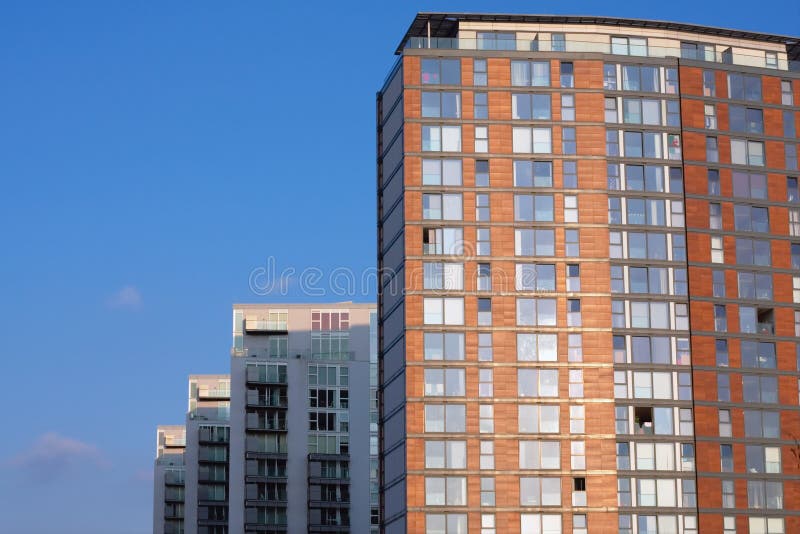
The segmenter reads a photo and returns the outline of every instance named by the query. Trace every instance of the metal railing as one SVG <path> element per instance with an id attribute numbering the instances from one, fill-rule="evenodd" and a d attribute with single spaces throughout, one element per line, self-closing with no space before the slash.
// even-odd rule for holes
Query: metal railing
<path id="1" fill-rule="evenodd" d="M 410 37 L 405 45 L 405 49 L 437 49 L 460 50 L 550 52 L 585 53 L 596 53 L 620 56 L 658 58 L 677 58 L 723 64 L 765 68 L 782 71 L 800 72 L 800 61 L 789 61 L 779 58 L 774 65 L 768 65 L 764 50 L 752 50 L 752 54 L 734 53 L 729 49 L 724 51 L 707 50 L 703 51 L 690 50 L 673 47 L 663 47 L 644 45 L 625 45 L 608 43 L 570 40 L 561 41 L 517 39 L 499 40 L 491 40 L 470 38 L 440 37 Z"/>
<path id="2" fill-rule="evenodd" d="M 286 320 L 251 319 L 245 319 L 245 331 L 286 331 L 288 324 Z"/>

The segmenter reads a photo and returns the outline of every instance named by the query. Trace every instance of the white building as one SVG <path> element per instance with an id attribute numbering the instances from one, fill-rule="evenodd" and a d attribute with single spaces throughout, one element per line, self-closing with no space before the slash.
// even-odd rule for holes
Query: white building
<path id="1" fill-rule="evenodd" d="M 189 534 L 354 532 L 359 533 L 378 533 L 377 431 L 377 318 L 375 304 L 336 303 L 330 304 L 235 305 L 233 311 L 233 343 L 230 375 L 191 375 L 190 380 L 190 402 L 186 425 L 185 476 L 185 528 L 169 531 Z M 164 484 L 159 487 L 157 470 L 154 521 L 163 523 Z"/>

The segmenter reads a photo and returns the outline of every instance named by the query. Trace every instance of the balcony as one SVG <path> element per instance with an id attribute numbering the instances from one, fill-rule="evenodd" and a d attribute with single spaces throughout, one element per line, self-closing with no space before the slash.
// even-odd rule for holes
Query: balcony
<path id="1" fill-rule="evenodd" d="M 409 37 L 404 49 L 492 50 L 540 52 L 593 53 L 610 55 L 657 58 L 679 58 L 693 61 L 764 68 L 772 70 L 800 72 L 800 61 L 779 60 L 775 66 L 768 64 L 763 50 L 751 50 L 747 54 L 739 52 L 734 53 L 729 49 L 722 51 L 711 51 L 700 54 L 678 48 L 646 46 L 632 46 L 625 50 L 607 43 L 568 40 L 559 41 L 515 39 L 494 41 L 470 38 L 442 37 Z"/>
<path id="2" fill-rule="evenodd" d="M 758 322 L 756 326 L 758 334 L 767 335 L 774 335 L 774 324 L 770 322 Z"/>
<path id="3" fill-rule="evenodd" d="M 185 496 L 184 489 L 181 487 L 172 486 L 174 487 L 167 487 L 165 493 L 165 502 L 176 502 L 181 503 L 185 501 Z"/>
<path id="4" fill-rule="evenodd" d="M 286 513 L 284 509 L 281 513 L 268 513 L 266 508 L 248 507 L 245 508 L 245 529 L 248 530 L 276 532 L 288 532 Z"/>
<path id="5" fill-rule="evenodd" d="M 311 534 L 334 533 L 350 533 L 350 527 L 348 524 L 340 525 L 324 525 L 309 523 L 308 532 Z"/>
<path id="6" fill-rule="evenodd" d="M 251 384 L 270 384 L 285 385 L 288 383 L 287 379 L 286 366 L 284 365 L 273 369 L 272 367 L 252 365 L 248 365 L 247 370 L 246 381 Z"/>
<path id="7" fill-rule="evenodd" d="M 227 450 L 224 450 L 224 452 L 203 450 L 205 449 L 201 448 L 198 455 L 198 460 L 202 462 L 213 463 L 228 463 Z"/>
<path id="8" fill-rule="evenodd" d="M 198 388 L 197 395 L 198 400 L 228 400 L 230 397 L 230 387 L 226 388 Z"/>
<path id="9" fill-rule="evenodd" d="M 286 417 L 259 417 L 260 414 L 248 413 L 247 416 L 247 423 L 246 427 L 248 431 L 267 432 L 288 432 Z"/>
<path id="10" fill-rule="evenodd" d="M 169 448 L 185 448 L 186 442 L 185 435 L 177 436 L 173 436 L 167 435 L 164 439 L 163 447 L 168 449 Z"/>
<path id="11" fill-rule="evenodd" d="M 166 471 L 164 481 L 165 485 L 181 486 L 185 484 L 185 472 L 181 471 Z"/>
<path id="12" fill-rule="evenodd" d="M 178 521 L 170 522 L 165 524 L 164 529 L 164 534 L 184 534 L 184 530 L 183 519 Z"/>
<path id="13" fill-rule="evenodd" d="M 284 334 L 288 332 L 287 320 L 272 320 L 248 317 L 245 320 L 244 328 L 246 333 L 253 335 L 267 335 L 273 333 L 280 333 Z"/>
<path id="14" fill-rule="evenodd" d="M 283 396 L 277 395 L 259 395 L 259 391 L 249 390 L 247 393 L 247 406 L 257 408 L 265 408 L 288 409 L 288 399 L 284 394 Z"/>

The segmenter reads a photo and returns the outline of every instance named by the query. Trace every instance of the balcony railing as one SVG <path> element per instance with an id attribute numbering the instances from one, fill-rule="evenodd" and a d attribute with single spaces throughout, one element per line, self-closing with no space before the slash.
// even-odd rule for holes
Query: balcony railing
<path id="1" fill-rule="evenodd" d="M 608 43 L 570 40 L 560 41 L 515 39 L 503 40 L 489 40 L 470 38 L 430 37 L 410 37 L 406 43 L 405 49 L 440 49 L 463 50 L 502 50 L 506 51 L 588 53 L 595 53 L 636 57 L 663 58 L 679 58 L 696 61 L 764 68 L 786 71 L 800 72 L 800 61 L 790 61 L 779 59 L 775 65 L 768 65 L 764 51 L 754 50 L 750 53 L 734 53 L 729 50 L 700 52 L 673 47 L 639 46 L 634 45 L 628 46 Z"/>
<path id="2" fill-rule="evenodd" d="M 255 392 L 248 392 L 247 399 L 247 405 L 252 407 L 267 408 L 288 408 L 288 399 L 285 395 L 277 398 L 273 397 L 260 396 Z"/>
<path id="3" fill-rule="evenodd" d="M 759 322 L 756 326 L 757 326 L 757 331 L 759 334 L 774 335 L 774 324 L 765 322 L 763 323 Z"/>
<path id="4" fill-rule="evenodd" d="M 286 320 L 249 319 L 245 319 L 245 331 L 249 333 L 283 332 L 288 331 L 288 325 Z"/>
<path id="5" fill-rule="evenodd" d="M 185 482 L 185 471 L 166 471 L 165 474 L 165 484 L 170 485 L 183 485 Z"/>
<path id="6" fill-rule="evenodd" d="M 247 414 L 247 430 L 266 431 L 286 432 L 288 430 L 287 426 L 287 422 L 285 418 L 276 418 L 272 417 L 264 418 L 259 418 L 257 414 Z"/>
<path id="7" fill-rule="evenodd" d="M 199 399 L 228 399 L 230 396 L 230 388 L 198 388 L 197 395 Z"/>

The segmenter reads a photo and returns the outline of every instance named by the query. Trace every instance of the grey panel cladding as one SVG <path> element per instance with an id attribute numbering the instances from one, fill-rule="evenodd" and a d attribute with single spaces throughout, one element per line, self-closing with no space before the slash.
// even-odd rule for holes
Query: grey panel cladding
<path id="1" fill-rule="evenodd" d="M 384 122 L 388 114 L 392 109 L 395 103 L 401 96 L 403 88 L 403 83 L 402 68 L 399 68 L 394 74 L 392 78 L 385 86 L 385 88 L 382 93 L 382 100 L 383 104 L 381 122 Z"/>
<path id="2" fill-rule="evenodd" d="M 390 112 L 388 119 L 382 124 L 382 132 L 384 143 L 392 142 L 391 141 L 403 127 L 404 116 L 403 111 L 403 103 L 401 99 L 397 104 Z M 386 107 L 387 101 L 383 100 L 382 112 L 384 113 L 388 111 Z"/>
<path id="3" fill-rule="evenodd" d="M 383 360 L 383 365 L 384 377 L 388 379 L 405 367 L 405 349 L 404 338 L 403 338 L 389 348 L 388 350 L 384 349 Z"/>
<path id="4" fill-rule="evenodd" d="M 389 382 L 384 384 L 383 392 L 384 396 L 383 410 L 382 417 L 385 417 L 400 406 L 404 404 L 405 400 L 405 372 L 396 376 L 392 376 Z M 388 447 L 396 441 L 390 441 L 387 436 L 385 440 L 385 447 Z M 399 440 L 403 436 L 398 436 Z M 386 431 L 388 435 L 388 427 Z M 387 428 L 389 424 L 387 421 Z"/>
<path id="5" fill-rule="evenodd" d="M 380 279 L 382 302 L 381 300 L 382 310 L 390 310 L 403 298 L 404 266 L 396 267 L 388 265 L 384 268 L 387 269 Z"/>
<path id="6" fill-rule="evenodd" d="M 405 441 L 398 446 L 385 454 L 384 465 L 384 475 L 387 485 L 399 478 L 405 475 L 406 461 L 406 448 Z"/>
<path id="7" fill-rule="evenodd" d="M 404 226 L 404 202 L 401 200 L 391 211 L 386 218 L 383 224 L 383 230 L 384 242 L 383 245 L 385 253 L 385 247 L 391 242 L 393 238 L 403 230 Z M 384 258 L 384 267 L 396 267 L 400 262 L 387 263 Z M 384 206 L 390 205 L 395 199 L 388 199 L 384 195 Z M 403 240 L 399 240 L 401 244 Z M 395 246 L 397 242 L 392 245 Z"/>
<path id="8" fill-rule="evenodd" d="M 402 162 L 404 155 L 404 151 L 403 134 L 401 133 L 386 150 L 383 157 L 382 175 L 386 177 L 390 176 L 394 171 Z M 383 137 L 384 147 L 386 143 L 391 142 L 391 138 L 385 130 L 383 133 Z"/>
<path id="9" fill-rule="evenodd" d="M 403 373 L 390 382 L 384 389 L 384 399 L 382 416 L 384 427 L 384 448 L 388 449 L 405 438 L 405 415 L 403 410 L 387 417 L 387 415 L 403 405 L 404 401 L 405 383 L 405 374 Z M 389 400 L 390 394 L 392 398 Z"/>
<path id="10" fill-rule="evenodd" d="M 383 200 L 383 210 L 389 210 L 393 205 L 403 194 L 403 185 L 404 180 L 403 167 L 402 165 L 393 175 L 384 177 L 382 196 Z M 380 214 L 381 218 L 385 217 L 388 213 L 384 212 Z"/>
<path id="11" fill-rule="evenodd" d="M 383 317 L 384 324 L 383 327 L 383 339 L 384 347 L 402 335 L 404 330 L 404 304 L 401 304 L 388 315 Z M 388 376 L 385 371 L 385 366 L 384 369 L 384 376 Z M 381 311 L 382 315 L 384 312 L 382 309 Z"/>
<path id="12" fill-rule="evenodd" d="M 393 522 L 390 527 L 391 518 L 396 515 L 405 512 L 406 492 L 406 484 L 405 479 L 401 479 L 398 483 L 385 488 L 385 497 L 384 518 L 387 522 L 385 532 L 387 534 L 391 532 L 406 534 L 405 527 L 405 517 L 400 517 L 397 522 Z"/>
<path id="13" fill-rule="evenodd" d="M 380 267 L 384 269 L 391 269 L 396 271 L 404 262 L 405 247 L 404 246 L 404 238 L 402 237 L 395 240 L 388 249 L 383 251 L 383 257 Z M 403 209 L 403 202 L 396 208 L 402 211 Z M 387 230 L 384 230 L 384 236 L 388 236 L 391 234 L 386 234 Z M 402 229 L 402 223 L 400 227 Z"/>

